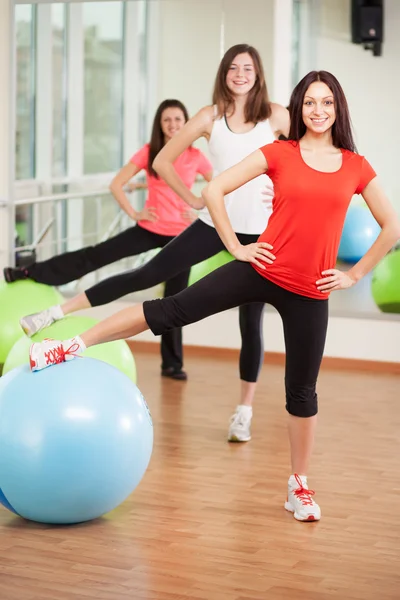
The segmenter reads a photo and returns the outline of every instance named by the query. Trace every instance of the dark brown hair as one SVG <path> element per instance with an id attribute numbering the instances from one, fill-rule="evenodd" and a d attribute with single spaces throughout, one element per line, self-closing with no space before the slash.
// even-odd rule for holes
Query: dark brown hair
<path id="1" fill-rule="evenodd" d="M 298 141 L 306 134 L 306 126 L 303 121 L 302 114 L 304 99 L 307 90 L 312 83 L 319 81 L 325 83 L 333 93 L 336 118 L 332 128 L 332 140 L 335 147 L 349 150 L 353 152 L 357 152 L 353 137 L 351 122 L 347 100 L 340 84 L 334 75 L 326 71 L 312 71 L 305 76 L 297 85 L 293 90 L 290 101 L 289 110 L 291 122 L 288 140 Z"/>
<path id="2" fill-rule="evenodd" d="M 158 178 L 158 175 L 155 171 L 152 165 L 155 158 L 165 144 L 164 135 L 162 131 L 161 124 L 162 113 L 169 108 L 178 108 L 184 113 L 185 122 L 189 121 L 189 115 L 187 110 L 183 103 L 175 99 L 168 99 L 161 102 L 154 117 L 150 142 L 150 146 L 148 164 L 148 172 L 153 176 Z"/>
<path id="3" fill-rule="evenodd" d="M 221 61 L 216 77 L 214 87 L 212 101 L 217 107 L 219 116 L 222 117 L 234 104 L 234 96 L 227 86 L 226 82 L 226 78 L 228 71 L 234 60 L 239 54 L 248 53 L 251 57 L 253 61 L 256 75 L 256 80 L 254 85 L 248 95 L 244 111 L 245 122 L 252 122 L 257 123 L 265 120 L 269 118 L 271 114 L 271 108 L 264 73 L 261 57 L 255 48 L 246 44 L 238 44 L 228 49 Z"/>

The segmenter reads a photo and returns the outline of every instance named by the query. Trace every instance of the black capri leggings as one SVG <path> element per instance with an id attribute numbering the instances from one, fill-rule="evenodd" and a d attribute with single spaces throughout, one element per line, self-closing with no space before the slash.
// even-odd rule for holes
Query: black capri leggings
<path id="1" fill-rule="evenodd" d="M 130 293 L 150 288 L 168 279 L 175 277 L 181 272 L 189 269 L 194 265 L 214 255 L 225 248 L 215 228 L 206 224 L 199 219 L 171 241 L 150 261 L 141 267 L 112 277 L 102 281 L 85 291 L 91 306 L 103 305 Z M 263 360 L 264 349 L 262 331 L 262 324 L 264 308 L 264 302 L 245 301 L 240 307 L 239 314 L 239 319 L 242 342 L 239 363 L 240 379 L 249 382 L 256 382 Z M 238 239 L 242 245 L 257 242 L 259 235 L 237 233 Z"/>
<path id="2" fill-rule="evenodd" d="M 286 352 L 285 387 L 286 391 L 286 409 L 292 415 L 300 417 L 311 417 L 317 413 L 317 403 L 316 384 L 324 349 L 328 318 L 328 301 L 309 298 L 288 291 L 259 275 L 249 263 L 234 261 L 218 269 L 189 288 L 170 298 L 148 301 L 143 304 L 145 318 L 150 328 L 156 336 L 175 327 L 182 327 L 211 315 L 245 303 L 260 302 L 271 304 L 280 313 L 283 323 Z"/>
<path id="3" fill-rule="evenodd" d="M 147 230 L 140 226 L 136 225 L 102 243 L 59 255 L 45 261 L 37 262 L 27 268 L 28 277 L 40 283 L 58 286 L 78 279 L 89 273 L 129 256 L 135 256 L 152 249 L 163 247 L 175 238 L 172 236 L 164 236 Z M 182 332 L 181 328 L 164 333 L 161 342 L 162 369 L 172 368 L 180 370 L 183 365 Z M 170 278 L 161 280 L 166 282 L 164 296 L 171 296 L 179 292 L 187 287 L 190 269 L 182 270 Z"/>
<path id="4" fill-rule="evenodd" d="M 88 246 L 78 250 L 61 254 L 44 261 L 34 263 L 26 269 L 29 278 L 48 285 L 59 286 L 81 278 L 85 275 L 124 258 L 141 254 L 155 248 L 163 247 L 175 238 L 172 236 L 164 236 L 147 230 L 139 225 L 135 225 L 107 240 L 93 246 Z"/>

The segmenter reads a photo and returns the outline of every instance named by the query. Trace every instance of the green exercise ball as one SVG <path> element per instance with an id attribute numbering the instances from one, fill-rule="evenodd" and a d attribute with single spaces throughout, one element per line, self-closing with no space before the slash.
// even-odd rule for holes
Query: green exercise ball
<path id="1" fill-rule="evenodd" d="M 372 276 L 371 288 L 373 299 L 382 312 L 389 313 L 400 313 L 400 249 L 399 249 L 388 254 L 378 265 L 374 270 Z"/>
<path id="2" fill-rule="evenodd" d="M 54 288 L 49 286 L 37 283 L 31 280 L 24 280 L 9 284 L 4 281 L 0 281 L 0 364 L 4 364 L 8 354 L 14 344 L 20 337 L 24 335 L 19 323 L 20 317 L 37 312 L 63 302 L 63 298 L 59 292 Z"/>
<path id="3" fill-rule="evenodd" d="M 193 266 L 191 270 L 188 285 L 192 285 L 218 268 L 236 259 L 232 256 L 228 251 L 224 250 L 217 254 Z"/>
<path id="4" fill-rule="evenodd" d="M 3 368 L 3 374 L 5 374 L 14 368 L 29 362 L 29 349 L 32 342 L 38 342 L 42 341 L 46 338 L 51 338 L 61 340 L 65 340 L 80 334 L 97 324 L 97 320 L 89 317 L 79 316 L 69 316 L 61 320 L 44 329 L 30 338 L 24 335 L 15 343 L 9 353 Z M 131 351 L 127 343 L 122 340 L 118 340 L 90 347 L 82 355 L 101 360 L 115 367 L 125 374 L 136 384 L 136 370 L 135 361 Z"/>

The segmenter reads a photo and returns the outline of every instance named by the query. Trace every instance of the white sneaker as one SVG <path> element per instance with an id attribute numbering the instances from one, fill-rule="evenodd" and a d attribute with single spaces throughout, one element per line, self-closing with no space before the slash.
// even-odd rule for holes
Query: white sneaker
<path id="1" fill-rule="evenodd" d="M 79 336 L 76 336 L 75 338 L 62 342 L 58 340 L 46 339 L 42 342 L 32 344 L 30 348 L 30 363 L 31 371 L 39 371 L 53 365 L 73 359 L 85 350 L 85 346 Z"/>
<path id="2" fill-rule="evenodd" d="M 235 412 L 230 419 L 230 423 L 228 435 L 228 441 L 233 442 L 246 442 L 251 440 L 251 434 L 250 429 L 252 417 L 252 408 L 244 405 L 238 405 Z"/>
<path id="3" fill-rule="evenodd" d="M 44 310 L 40 312 L 28 315 L 20 319 L 20 324 L 23 330 L 28 337 L 31 337 L 35 334 L 47 327 L 48 327 L 57 320 L 59 320 L 57 317 L 57 309 L 62 310 L 58 307 L 51 307 L 51 308 Z"/>
<path id="4" fill-rule="evenodd" d="M 321 517 L 321 511 L 319 505 L 311 498 L 315 493 L 314 491 L 308 489 L 307 481 L 307 477 L 295 474 L 290 476 L 288 484 L 288 493 L 287 500 L 285 503 L 285 509 L 293 513 L 295 518 L 299 521 L 318 521 Z"/>

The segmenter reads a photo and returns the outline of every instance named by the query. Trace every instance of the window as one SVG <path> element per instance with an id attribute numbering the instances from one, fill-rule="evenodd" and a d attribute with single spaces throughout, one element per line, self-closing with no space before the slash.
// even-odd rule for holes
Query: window
<path id="1" fill-rule="evenodd" d="M 16 179 L 29 179 L 34 177 L 35 172 L 34 155 L 35 133 L 35 32 L 35 7 L 31 5 L 16 5 L 15 10 L 16 42 L 16 96 L 17 100 L 16 113 L 16 146 L 15 175 Z"/>
<path id="2" fill-rule="evenodd" d="M 36 8 L 31 5 L 16 5 L 15 10 L 16 48 L 16 128 L 15 151 L 15 180 L 33 179 L 35 175 L 35 92 L 36 70 L 35 41 L 36 24 L 35 20 L 36 14 Z M 16 247 L 32 242 L 32 231 L 31 222 L 32 208 L 27 206 L 16 207 L 15 222 L 15 241 Z"/>
<path id="3" fill-rule="evenodd" d="M 67 112 L 67 71 L 66 12 L 67 6 L 64 4 L 53 4 L 51 8 L 52 32 L 52 46 L 53 50 L 52 55 L 52 99 L 53 115 L 52 124 L 53 134 L 52 173 L 54 177 L 59 177 L 66 174 L 66 153 L 67 149 L 66 136 Z"/>
<path id="4" fill-rule="evenodd" d="M 123 113 L 123 92 L 124 42 L 123 38 L 124 2 L 91 2 L 84 4 L 83 10 L 84 30 L 84 173 L 89 174 L 113 171 L 119 169 L 122 163 Z"/>
<path id="5" fill-rule="evenodd" d="M 16 56 L 16 151 L 15 196 L 17 200 L 29 199 L 28 204 L 16 208 L 16 246 L 36 243 L 50 218 L 56 218 L 53 226 L 39 250 L 42 259 L 54 251 L 59 252 L 99 240 L 105 234 L 119 209 L 109 194 L 101 193 L 97 196 L 71 199 L 41 203 L 31 202 L 32 198 L 60 193 L 90 192 L 104 189 L 110 180 L 110 173 L 121 168 L 125 144 L 131 153 L 146 138 L 148 79 L 146 60 L 148 27 L 147 0 L 79 2 L 49 2 L 44 0 L 37 4 L 16 4 L 15 9 Z M 125 72 L 125 60 L 129 68 Z"/>

